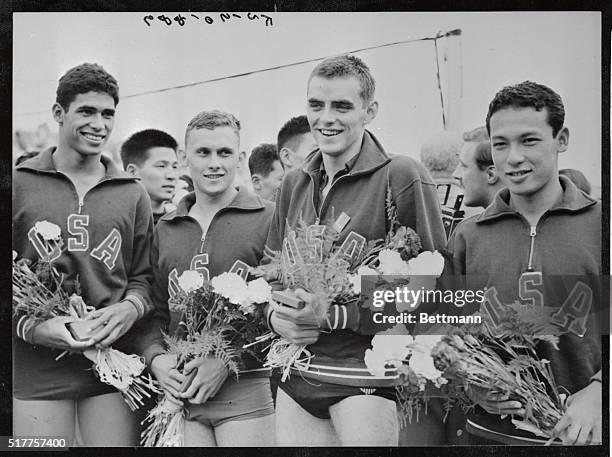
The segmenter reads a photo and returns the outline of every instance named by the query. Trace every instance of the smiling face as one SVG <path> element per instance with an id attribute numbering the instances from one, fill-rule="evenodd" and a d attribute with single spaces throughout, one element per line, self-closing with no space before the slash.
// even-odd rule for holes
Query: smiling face
<path id="1" fill-rule="evenodd" d="M 194 182 L 194 188 L 199 192 L 211 197 L 217 197 L 226 193 L 232 186 L 240 160 L 239 139 L 237 132 L 230 127 L 224 126 L 210 130 L 205 128 L 193 129 L 187 134 L 185 155 L 190 174 Z"/>
<path id="2" fill-rule="evenodd" d="M 376 116 L 377 106 L 376 102 L 365 103 L 360 96 L 362 90 L 358 79 L 354 77 L 348 77 L 326 78 L 318 76 L 313 76 L 308 85 L 308 93 L 307 116 L 315 142 L 323 153 L 344 160 L 348 160 L 359 151 L 364 132 L 365 126 Z"/>
<path id="3" fill-rule="evenodd" d="M 553 192 L 559 187 L 557 153 L 566 151 L 569 138 L 569 131 L 564 127 L 554 137 L 552 128 L 547 119 L 547 109 L 537 111 L 532 107 L 519 108 L 509 107 L 495 112 L 490 119 L 490 130 L 493 158 L 497 172 L 512 194 L 533 199 Z"/>
<path id="4" fill-rule="evenodd" d="M 153 147 L 148 150 L 146 154 L 147 158 L 140 166 L 135 166 L 135 174 L 141 178 L 141 181 L 153 203 L 160 204 L 173 198 L 176 189 L 176 185 L 178 174 L 178 165 L 176 153 L 173 148 L 165 147 Z"/>
<path id="5" fill-rule="evenodd" d="M 110 136 L 114 125 L 115 103 L 112 97 L 106 93 L 88 92 L 84 94 L 78 94 L 65 111 L 61 105 L 56 103 L 53 108 L 53 114 L 56 121 L 60 124 L 59 135 L 60 144 L 82 155 L 96 155 L 101 153 Z"/>

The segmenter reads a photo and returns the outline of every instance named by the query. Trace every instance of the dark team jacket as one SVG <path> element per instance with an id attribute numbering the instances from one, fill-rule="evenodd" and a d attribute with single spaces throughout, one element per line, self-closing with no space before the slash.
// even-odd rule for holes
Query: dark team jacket
<path id="1" fill-rule="evenodd" d="M 569 179 L 560 176 L 563 195 L 541 218 L 536 227 L 531 227 L 523 217 L 509 206 L 509 191 L 504 189 L 498 193 L 494 201 L 482 214 L 468 218 L 459 224 L 450 238 L 446 254 L 453 261 L 447 262 L 441 281 L 454 276 L 469 289 L 476 290 L 483 287 L 494 289 L 496 298 L 484 299 L 488 307 L 494 301 L 498 306 L 516 301 L 558 308 L 560 320 L 569 325 L 572 321 L 563 317 L 566 309 L 572 314 L 570 296 L 584 283 L 592 290 L 593 303 L 588 317 L 569 326 L 569 332 L 561 335 L 558 351 L 547 343 L 539 343 L 538 356 L 550 360 L 556 383 L 562 392 L 576 393 L 587 385 L 591 377 L 601 369 L 601 319 L 606 304 L 596 301 L 600 298 L 601 250 L 601 203 L 584 194 Z M 468 417 L 468 423 L 481 431 L 491 431 L 490 438 L 504 440 L 511 436 L 535 438 L 528 433 L 519 432 L 510 422 L 510 418 L 501 420 L 499 415 L 491 415 L 478 408 L 475 414 Z M 579 300 L 573 302 L 576 309 L 582 307 Z M 474 312 L 466 309 L 462 314 Z"/>
<path id="2" fill-rule="evenodd" d="M 54 148 L 49 148 L 17 167 L 13 174 L 13 198 L 12 219 L 13 248 L 19 256 L 36 261 L 45 253 L 44 245 L 33 229 L 36 222 L 47 221 L 60 226 L 64 249 L 51 253 L 57 271 L 65 275 L 63 286 L 69 291 L 73 291 L 77 276 L 85 303 L 98 309 L 118 302 L 127 297 L 134 301 L 142 316 L 152 310 L 149 294 L 151 271 L 149 259 L 153 228 L 150 200 L 145 190 L 134 177 L 122 171 L 105 156 L 100 157 L 106 169 L 106 176 L 80 200 L 73 184 L 67 176 L 56 170 L 53 161 Z M 78 354 L 54 360 L 61 351 L 30 344 L 36 323 L 26 316 L 20 315 L 13 318 L 14 382 L 15 396 L 19 398 L 60 398 L 88 392 L 89 387 L 99 384 L 91 372 L 91 362 Z M 130 331 L 112 346 L 118 349 L 132 352 Z"/>
<path id="3" fill-rule="evenodd" d="M 365 131 L 361 148 L 348 172 L 334 181 L 325 199 L 316 205 L 315 193 L 319 186 L 322 153 L 318 149 L 311 154 L 302 168 L 291 172 L 285 177 L 276 201 L 276 207 L 267 242 L 269 248 L 280 252 L 285 233 L 286 225 L 295 228 L 300 218 L 308 225 L 319 224 L 331 218 L 337 219 L 343 212 L 350 218 L 339 234 L 337 245 L 341 247 L 345 243 L 363 247 L 363 241 L 384 239 L 388 230 L 386 211 L 387 187 L 391 188 L 392 197 L 397 207 L 399 223 L 415 230 L 421 238 L 423 250 L 431 251 L 444 249 L 446 238 L 435 184 L 423 166 L 407 156 L 389 156 L 371 132 Z M 317 342 L 307 348 L 314 356 L 308 368 L 297 374 L 336 384 L 360 386 L 382 386 L 395 384 L 397 373 L 390 369 L 382 378 L 370 374 L 364 363 L 365 350 L 371 347 L 372 333 L 360 334 L 361 321 L 371 320 L 370 310 L 351 306 L 346 309 L 348 320 L 356 320 L 355 326 L 349 325 L 345 328 L 322 332 Z M 358 247 L 352 255 L 358 255 Z"/>
<path id="4" fill-rule="evenodd" d="M 176 328 L 180 315 L 170 315 L 168 304 L 169 297 L 179 291 L 178 278 L 185 270 L 197 270 L 210 279 L 225 272 L 248 271 L 249 267 L 258 265 L 263 255 L 265 241 L 273 211 L 273 204 L 250 193 L 244 188 L 240 187 L 237 195 L 229 205 L 219 210 L 212 220 L 205 236 L 198 222 L 188 214 L 195 201 L 195 193 L 188 194 L 180 201 L 176 210 L 162 216 L 155 228 L 151 259 L 153 270 L 154 283 L 152 294 L 155 310 L 148 319 L 139 323 L 140 335 L 138 339 L 139 350 L 145 357 L 149 365 L 154 356 L 164 352 L 162 332 Z M 264 369 L 261 362 L 247 354 L 243 359 L 243 367 L 241 375 L 253 372 L 269 374 L 269 369 Z"/>

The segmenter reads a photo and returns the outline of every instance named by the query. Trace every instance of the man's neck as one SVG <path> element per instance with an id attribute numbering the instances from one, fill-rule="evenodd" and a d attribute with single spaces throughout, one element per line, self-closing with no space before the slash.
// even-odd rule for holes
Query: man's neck
<path id="1" fill-rule="evenodd" d="M 199 191 L 196 188 L 195 193 L 196 201 L 192 208 L 193 211 L 204 216 L 216 214 L 219 210 L 228 206 L 237 195 L 238 191 L 235 187 L 231 186 L 223 194 L 212 196 Z"/>
<path id="2" fill-rule="evenodd" d="M 71 148 L 60 143 L 53 155 L 53 160 L 57 170 L 70 176 L 90 176 L 99 175 L 100 173 L 104 174 L 104 166 L 101 162 L 100 158 L 100 154 L 88 155 L 81 154 Z"/>
<path id="3" fill-rule="evenodd" d="M 350 146 L 349 148 L 339 155 L 333 156 L 323 153 L 322 158 L 326 174 L 329 178 L 330 184 L 336 174 L 345 167 L 348 162 L 360 152 L 363 141 L 363 135 L 361 141 L 357 141 Z"/>
<path id="4" fill-rule="evenodd" d="M 164 212 L 163 207 L 164 201 L 157 201 L 151 200 L 151 202 L 152 212 L 155 214 L 159 214 Z"/>
<path id="5" fill-rule="evenodd" d="M 555 180 L 548 185 L 535 195 L 529 196 L 525 196 L 513 194 L 510 195 L 510 206 L 526 218 L 531 227 L 535 227 L 544 213 L 549 210 L 562 195 L 563 189 L 558 180 Z"/>

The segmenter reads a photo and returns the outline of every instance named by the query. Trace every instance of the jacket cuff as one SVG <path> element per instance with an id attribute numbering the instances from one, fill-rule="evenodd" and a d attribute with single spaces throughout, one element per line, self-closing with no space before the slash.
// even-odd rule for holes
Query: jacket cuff
<path id="1" fill-rule="evenodd" d="M 146 315 L 148 314 L 150 310 L 146 301 L 143 297 L 135 293 L 131 292 L 125 296 L 122 301 L 126 301 L 132 304 L 136 310 L 138 314 L 138 320 L 142 319 Z"/>
<path id="2" fill-rule="evenodd" d="M 351 329 L 355 331 L 358 329 L 360 317 L 358 306 L 337 305 L 333 305 L 329 307 L 328 318 L 322 327 L 331 330 Z"/>

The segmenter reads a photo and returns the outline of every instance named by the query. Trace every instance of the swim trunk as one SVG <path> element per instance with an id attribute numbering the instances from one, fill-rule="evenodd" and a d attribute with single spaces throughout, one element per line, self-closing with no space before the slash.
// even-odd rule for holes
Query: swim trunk
<path id="1" fill-rule="evenodd" d="M 305 410 L 312 415 L 321 419 L 330 419 L 329 407 L 351 396 L 374 395 L 394 401 L 396 401 L 396 391 L 394 387 L 357 387 L 321 382 L 311 379 L 306 379 L 297 374 L 293 374 L 289 379 L 279 384 L 279 388 L 281 389 Z"/>
<path id="2" fill-rule="evenodd" d="M 257 378 L 243 378 L 238 381 L 229 378 L 214 397 L 203 404 L 189 404 L 187 408 L 186 420 L 194 420 L 211 427 L 216 427 L 230 421 L 239 421 L 253 419 L 266 416 L 274 413 L 274 406 L 271 393 L 269 378 Z"/>

